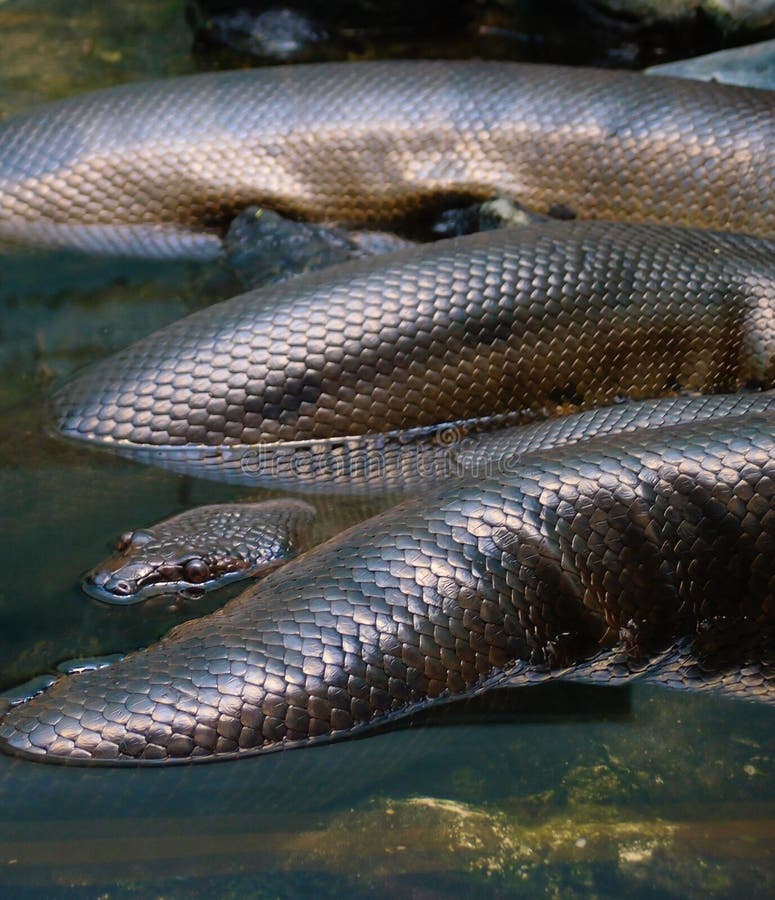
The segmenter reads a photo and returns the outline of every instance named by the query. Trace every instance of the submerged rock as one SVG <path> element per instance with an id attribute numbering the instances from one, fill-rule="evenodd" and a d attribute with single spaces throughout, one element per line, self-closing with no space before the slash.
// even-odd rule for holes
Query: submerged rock
<path id="1" fill-rule="evenodd" d="M 316 45 L 329 39 L 324 27 L 313 19 L 287 8 L 277 8 L 256 14 L 240 9 L 203 19 L 192 18 L 198 40 L 205 44 L 222 45 L 268 61 L 285 62 L 301 57 L 309 51 L 314 51 Z"/>
<path id="2" fill-rule="evenodd" d="M 407 40 L 436 39 L 439 33 L 458 33 L 465 28 L 471 16 L 472 4 L 467 0 L 451 3 L 446 0 L 433 0 L 420 4 L 406 0 L 338 0 L 332 3 L 312 0 L 287 4 L 273 0 L 186 0 L 186 18 L 194 33 L 196 50 L 224 48 L 267 62 L 278 62 L 317 59 L 342 59 L 353 53 L 363 53 L 368 44 Z"/>
<path id="3" fill-rule="evenodd" d="M 251 206 L 238 215 L 231 224 L 224 240 L 224 259 L 245 289 L 251 289 L 268 283 L 281 281 L 298 274 L 323 268 L 353 259 L 390 252 L 411 246 L 410 242 L 387 232 L 349 231 L 343 228 L 287 219 L 273 211 Z"/>

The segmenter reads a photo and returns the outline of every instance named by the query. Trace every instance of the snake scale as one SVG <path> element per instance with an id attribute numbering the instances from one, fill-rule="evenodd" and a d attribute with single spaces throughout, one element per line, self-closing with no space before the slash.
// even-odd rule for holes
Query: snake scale
<path id="1" fill-rule="evenodd" d="M 211 252 L 228 217 L 251 202 L 310 219 L 398 226 L 452 195 L 472 200 L 502 194 L 538 210 L 620 222 L 565 222 L 464 238 L 342 267 L 229 301 L 175 324 L 64 386 L 52 400 L 54 420 L 61 433 L 175 467 L 250 482 L 245 449 L 402 444 L 407 433 L 437 447 L 450 426 L 466 437 L 558 407 L 574 409 L 665 392 L 734 390 L 772 385 L 774 105 L 771 94 L 628 75 L 500 64 L 401 63 L 210 75 L 77 98 L 5 123 L 0 130 L 0 237 L 128 252 Z M 0 746 L 36 759 L 108 764 L 227 758 L 345 737 L 461 693 L 558 677 L 616 681 L 637 676 L 772 700 L 772 565 L 775 522 L 775 423 L 768 394 L 616 406 L 575 418 L 575 444 L 541 444 L 542 427 L 482 436 L 492 467 L 486 473 L 461 471 L 295 560 L 211 616 L 179 626 L 160 642 L 105 669 L 68 676 L 0 720 Z M 743 232 L 737 235 L 664 227 L 667 222 Z"/>

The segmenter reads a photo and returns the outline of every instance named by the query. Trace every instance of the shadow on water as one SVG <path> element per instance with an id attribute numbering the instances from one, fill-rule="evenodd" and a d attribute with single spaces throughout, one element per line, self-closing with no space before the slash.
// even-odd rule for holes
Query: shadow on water
<path id="1" fill-rule="evenodd" d="M 115 770 L 47 766 L 0 755 L 0 895 L 18 897 L 143 897 L 406 896 L 718 897 L 775 895 L 775 793 L 773 789 L 774 711 L 750 704 L 641 686 L 615 691 L 567 685 L 501 693 L 418 717 L 407 727 L 355 741 L 222 764 Z M 218 598 L 174 611 L 164 604 L 116 609 L 89 600 L 78 590 L 79 575 L 104 556 L 107 542 L 121 532 L 192 505 L 238 497 L 238 489 L 186 479 L 55 440 L 45 430 L 45 396 L 54 380 L 232 290 L 220 273 L 195 266 L 93 260 L 61 254 L 0 257 L 0 571 L 0 690 L 51 669 L 63 659 L 126 651 L 152 641 L 180 620 L 212 609 Z M 191 38 L 167 11 L 142 19 L 150 4 L 67 4 L 89 38 L 68 77 L 58 46 L 66 35 L 72 55 L 78 33 L 66 32 L 64 4 L 51 3 L 52 18 L 43 17 L 41 4 L 0 4 L 4 38 L 0 114 L 40 99 L 143 74 L 168 74 L 190 66 L 181 49 Z M 116 45 L 127 16 L 136 24 L 122 36 L 139 36 L 133 50 Z M 169 45 L 165 62 L 148 48 Z M 33 49 L 46 58 L 35 67 L 28 58 Z"/>

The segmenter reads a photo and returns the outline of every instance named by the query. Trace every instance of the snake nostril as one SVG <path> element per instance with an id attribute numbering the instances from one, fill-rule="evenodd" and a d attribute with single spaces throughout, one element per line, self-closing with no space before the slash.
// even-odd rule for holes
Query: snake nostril
<path id="1" fill-rule="evenodd" d="M 119 580 L 107 585 L 105 585 L 109 590 L 116 594 L 125 596 L 134 593 L 134 587 L 131 582 L 124 580 Z"/>

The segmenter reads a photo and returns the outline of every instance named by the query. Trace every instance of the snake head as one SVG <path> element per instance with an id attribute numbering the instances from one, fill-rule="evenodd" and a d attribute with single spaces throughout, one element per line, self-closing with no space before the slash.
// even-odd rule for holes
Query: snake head
<path id="1" fill-rule="evenodd" d="M 82 583 L 85 592 L 100 601 L 116 605 L 130 605 L 154 596 L 176 594 L 198 595 L 221 587 L 236 580 L 256 575 L 283 562 L 297 553 L 315 513 L 309 504 L 294 499 L 250 504 L 222 504 L 195 508 L 146 528 L 125 532 L 116 542 L 114 554 L 87 573 Z"/>
<path id="2" fill-rule="evenodd" d="M 84 577 L 83 588 L 86 593 L 101 601 L 117 605 L 130 605 L 153 596 L 165 594 L 197 594 L 223 586 L 227 582 L 243 576 L 245 567 L 244 560 L 223 557 L 212 562 L 198 555 L 192 550 L 167 558 L 149 557 L 137 559 L 125 552 L 110 558 L 93 569 Z"/>

